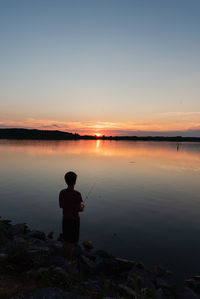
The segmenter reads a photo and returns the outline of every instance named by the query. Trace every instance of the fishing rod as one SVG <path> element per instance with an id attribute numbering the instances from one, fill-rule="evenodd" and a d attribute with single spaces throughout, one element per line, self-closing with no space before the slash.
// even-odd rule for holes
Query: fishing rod
<path id="1" fill-rule="evenodd" d="M 89 197 L 89 196 L 94 188 L 94 187 L 96 183 L 97 182 L 95 182 L 90 189 L 86 196 L 84 200 L 84 204 L 86 201 Z"/>

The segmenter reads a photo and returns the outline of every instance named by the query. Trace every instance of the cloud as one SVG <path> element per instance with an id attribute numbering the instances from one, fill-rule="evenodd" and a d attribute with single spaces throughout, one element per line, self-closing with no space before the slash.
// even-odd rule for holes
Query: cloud
<path id="1" fill-rule="evenodd" d="M 192 116 L 200 116 L 200 111 L 188 112 L 184 112 L 178 111 L 180 112 L 166 112 L 160 113 L 161 115 L 174 116 L 189 116 L 187 115 Z"/>
<path id="2" fill-rule="evenodd" d="M 130 130 L 129 131 L 123 130 L 113 130 L 109 131 L 110 135 L 121 136 L 170 136 L 168 137 L 174 136 L 193 137 L 200 137 L 200 130 L 192 130 L 174 131 L 145 131 L 139 130 L 141 131 L 134 130 L 136 131 Z"/>
<path id="3" fill-rule="evenodd" d="M 26 128 L 31 128 L 47 130 L 58 130 L 82 134 L 93 134 L 100 133 L 106 135 L 133 135 L 144 136 L 149 135 L 156 136 L 154 135 L 173 136 L 181 135 L 184 136 L 200 136 L 200 123 L 199 116 L 197 121 L 191 120 L 186 122 L 181 120 L 177 121 L 167 121 L 167 119 L 155 122 L 149 121 L 141 122 L 137 121 L 133 122 L 118 122 L 100 121 L 96 122 L 92 121 L 78 122 L 58 121 L 45 119 L 41 119 L 29 118 L 22 121 L 12 121 L 8 120 L 0 123 L 0 128 L 11 128 L 15 127 Z M 198 116 L 200 114 L 197 112 Z"/>

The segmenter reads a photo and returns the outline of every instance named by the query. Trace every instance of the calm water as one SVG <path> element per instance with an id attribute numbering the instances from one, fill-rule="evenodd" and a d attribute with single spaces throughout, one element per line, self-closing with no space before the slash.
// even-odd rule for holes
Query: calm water
<path id="1" fill-rule="evenodd" d="M 66 171 L 73 170 L 79 174 L 76 188 L 85 197 L 90 189 L 94 186 L 87 202 L 85 211 L 81 216 L 81 240 L 88 239 L 93 241 L 96 247 L 108 250 L 116 255 L 140 260 L 149 265 L 160 264 L 182 275 L 200 274 L 200 261 L 199 257 L 200 245 L 200 143 L 183 143 L 177 150 L 177 144 L 164 142 L 106 141 L 16 141 L 0 140 L 0 215 L 5 218 L 9 218 L 17 222 L 29 222 L 34 228 L 43 230 L 47 232 L 54 231 L 56 235 L 60 233 L 61 225 L 61 211 L 58 206 L 58 198 L 59 190 L 65 187 L 63 176 Z"/>

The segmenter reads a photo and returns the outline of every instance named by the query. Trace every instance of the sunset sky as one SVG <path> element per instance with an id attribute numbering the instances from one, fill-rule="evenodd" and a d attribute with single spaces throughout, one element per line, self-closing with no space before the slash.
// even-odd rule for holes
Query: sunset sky
<path id="1" fill-rule="evenodd" d="M 200 0 L 70 0 L 24 0 L 0 0 L 0 127 L 19 127 L 58 130 L 85 134 L 126 135 L 169 135 L 200 136 Z"/>

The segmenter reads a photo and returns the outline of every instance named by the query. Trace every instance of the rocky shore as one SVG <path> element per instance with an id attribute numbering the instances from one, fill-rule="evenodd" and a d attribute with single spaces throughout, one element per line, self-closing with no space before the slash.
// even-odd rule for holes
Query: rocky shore
<path id="1" fill-rule="evenodd" d="M 115 257 L 103 250 L 95 250 L 91 242 L 84 242 L 75 248 L 74 257 L 77 261 L 75 265 L 67 261 L 62 254 L 62 241 L 53 239 L 53 233 L 47 235 L 43 232 L 31 229 L 26 223 L 12 224 L 10 220 L 0 219 L 0 298 L 27 299 L 52 299 L 71 298 L 77 299 L 81 298 L 110 299 L 119 298 L 148 299 L 195 299 L 200 298 L 200 276 L 195 276 L 178 285 L 170 272 L 156 265 L 154 271 L 149 271 L 141 262 L 123 259 Z"/>

